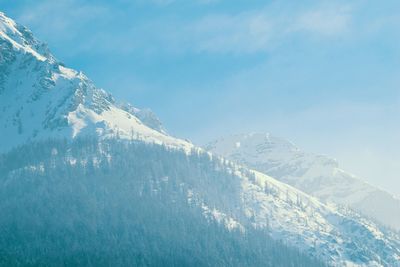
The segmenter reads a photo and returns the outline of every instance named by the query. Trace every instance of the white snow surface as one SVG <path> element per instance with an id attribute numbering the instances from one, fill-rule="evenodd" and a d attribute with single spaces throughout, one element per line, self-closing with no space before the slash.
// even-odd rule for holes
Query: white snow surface
<path id="1" fill-rule="evenodd" d="M 293 174 L 298 174 L 310 183 L 310 188 L 319 188 L 319 177 L 331 173 L 332 168 L 336 173 L 331 182 L 334 186 L 339 178 L 347 182 L 348 176 L 338 168 L 334 161 L 319 156 L 311 157 L 305 156 L 292 144 L 268 137 L 269 142 L 260 144 L 258 140 L 249 142 L 252 138 L 232 138 L 233 143 L 223 142 L 215 151 L 243 164 L 254 162 L 258 170 L 267 161 L 269 170 L 273 170 L 283 182 L 276 180 L 265 174 L 233 164 L 227 164 L 226 170 L 236 174 L 240 182 L 239 208 L 216 207 L 206 204 L 207 188 L 194 188 L 188 194 L 188 201 L 198 204 L 207 218 L 214 219 L 232 230 L 246 231 L 246 227 L 267 228 L 272 236 L 328 261 L 333 266 L 396 266 L 400 261 L 400 238 L 392 232 L 384 230 L 369 220 L 357 214 L 330 204 L 324 204 L 319 200 L 285 183 L 300 187 L 294 180 L 299 178 Z M 141 113 L 131 106 L 117 104 L 110 94 L 98 88 L 82 73 L 65 67 L 52 56 L 45 45 L 34 38 L 28 30 L 0 13 L 0 153 L 31 141 L 47 138 L 73 138 L 86 135 L 95 135 L 101 138 L 118 138 L 140 140 L 147 143 L 160 144 L 186 152 L 195 150 L 202 154 L 202 149 L 194 147 L 191 143 L 168 135 L 160 127 L 159 121 L 149 112 Z M 373 191 L 368 185 L 350 176 L 349 191 L 362 188 L 360 195 L 349 195 L 345 198 L 355 201 L 364 198 Z M 314 194 L 321 199 L 332 193 L 325 187 L 326 192 L 321 189 L 315 191 L 324 193 Z M 225 162 L 227 160 L 208 154 L 211 158 Z M 70 164 L 77 164 L 76 159 L 70 158 Z M 41 171 L 41 166 L 28 166 Z M 168 182 L 168 176 L 162 180 Z"/>
<path id="2" fill-rule="evenodd" d="M 284 240 L 288 243 L 296 246 L 312 255 L 316 255 L 326 260 L 333 266 L 400 266 L 399 236 L 381 231 L 377 225 L 350 210 L 331 204 L 323 204 L 317 199 L 306 194 L 299 190 L 257 171 L 253 171 L 257 181 L 252 181 L 243 176 L 242 182 L 245 211 L 254 223 L 254 227 L 265 227 L 270 230 L 273 237 Z M 384 259 L 378 254 L 389 252 L 391 260 Z"/>
<path id="3" fill-rule="evenodd" d="M 4 152 L 27 142 L 52 137 L 57 137 L 73 138 L 84 135 L 96 135 L 102 138 L 118 137 L 124 139 L 134 139 L 146 142 L 160 144 L 188 151 L 194 146 L 190 143 L 167 135 L 151 112 L 147 110 L 121 108 L 109 93 L 97 88 L 84 74 L 68 68 L 57 62 L 53 56 L 45 49 L 43 53 L 39 49 L 47 46 L 35 39 L 29 31 L 8 18 L 4 14 L 0 14 L 0 47 L 1 51 L 0 60 L 0 152 Z M 142 121 L 137 116 L 142 117 Z"/>
<path id="4" fill-rule="evenodd" d="M 267 174 L 307 193 L 318 198 L 321 202 L 332 202 L 343 205 L 346 205 L 382 223 L 395 229 L 400 230 L 400 200 L 391 194 L 374 186 L 351 174 L 341 169 L 336 160 L 328 158 L 327 156 L 319 155 L 303 152 L 291 142 L 272 136 L 267 133 L 252 133 L 250 134 L 239 134 L 221 138 L 206 145 L 206 149 L 240 164 Z"/>

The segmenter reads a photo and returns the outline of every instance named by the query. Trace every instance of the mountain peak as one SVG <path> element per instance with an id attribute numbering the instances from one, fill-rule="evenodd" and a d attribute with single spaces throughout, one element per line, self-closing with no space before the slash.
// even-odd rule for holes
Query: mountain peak
<path id="1" fill-rule="evenodd" d="M 246 164 L 245 159 L 238 156 L 243 153 L 250 157 L 251 157 L 252 162 L 257 163 L 257 162 L 261 163 L 272 157 L 276 160 L 285 159 L 289 156 L 295 154 L 302 153 L 297 146 L 296 146 L 291 142 L 274 136 L 269 133 L 253 132 L 254 133 L 232 135 L 218 139 L 206 145 L 206 149 L 213 151 L 221 155 L 229 155 L 235 159 L 238 163 Z"/>
<path id="2" fill-rule="evenodd" d="M 5 13 L 1 12 L 0 13 L 0 31 L 5 34 L 10 34 L 14 35 L 18 33 L 17 27 L 18 27 L 16 22 L 10 18 L 5 15 Z"/>
<path id="3" fill-rule="evenodd" d="M 21 50 L 26 53 L 30 53 L 38 59 L 42 61 L 47 60 L 51 62 L 55 62 L 56 60 L 49 50 L 47 44 L 40 41 L 35 38 L 30 30 L 24 26 L 17 23 L 2 12 L 0 15 L 0 35 L 1 43 L 7 42 L 14 49 Z"/>
<path id="4" fill-rule="evenodd" d="M 390 226 L 396 229 L 400 229 L 400 200 L 394 197 L 390 194 L 372 185 L 339 168 L 339 163 L 335 160 L 323 155 L 319 155 L 305 152 L 296 147 L 293 143 L 264 133 L 251 133 L 220 138 L 206 146 L 206 149 L 212 152 L 255 170 L 262 172 L 318 198 L 324 202 L 332 202 L 342 205 L 346 205 L 382 223 Z"/>
<path id="5" fill-rule="evenodd" d="M 96 87 L 92 81 L 81 72 L 68 68 L 56 61 L 44 43 L 36 39 L 27 28 L 16 23 L 11 19 L 2 14 L 0 18 L 0 120 L 1 133 L 0 152 L 8 150 L 18 145 L 34 140 L 55 137 L 74 138 L 80 135 L 94 135 L 106 138 L 116 136 L 127 139 L 134 139 L 187 149 L 191 149 L 192 145 L 167 135 L 155 115 L 148 111 L 142 111 L 138 109 L 125 110 L 118 105 L 111 94 L 104 90 Z"/>

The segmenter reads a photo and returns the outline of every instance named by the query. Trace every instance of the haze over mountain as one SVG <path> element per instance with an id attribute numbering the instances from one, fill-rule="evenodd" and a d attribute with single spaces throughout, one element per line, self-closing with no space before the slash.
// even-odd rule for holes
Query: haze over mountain
<path id="1" fill-rule="evenodd" d="M 400 197 L 399 172 L 400 150 L 396 144 L 400 144 L 400 124 L 396 123 L 400 115 L 399 66 L 400 41 L 398 15 L 400 4 L 398 0 L 376 1 L 325 1 L 311 0 L 306 2 L 223 0 L 206 1 L 198 0 L 189 1 L 93 0 L 84 2 L 77 0 L 0 0 L 1 9 L 31 29 L 36 35 L 50 44 L 57 57 L 74 69 L 82 70 L 101 88 L 105 88 L 117 98 L 132 102 L 138 107 L 150 107 L 156 112 L 170 132 L 200 144 L 227 134 L 256 131 L 273 133 L 278 136 L 288 138 L 306 150 L 329 155 L 340 160 L 342 168 Z"/>
<path id="2" fill-rule="evenodd" d="M 337 161 L 326 156 L 309 153 L 302 151 L 292 143 L 266 133 L 236 134 L 209 143 L 206 147 L 209 151 L 255 170 L 262 172 L 318 198 L 325 203 L 330 202 L 346 205 L 374 219 L 395 229 L 400 231 L 400 199 L 385 191 L 376 187 L 341 169 Z"/>
<path id="3" fill-rule="evenodd" d="M 152 113 L 138 110 L 129 104 L 120 104 L 107 92 L 98 88 L 82 73 L 66 67 L 53 56 L 44 44 L 36 39 L 29 30 L 0 13 L 0 153 L 0 210 L 4 216 L 0 220 L 0 265 L 85 265 L 90 266 L 115 264 L 122 266 L 134 261 L 137 265 L 156 265 L 165 260 L 171 265 L 208 265 L 259 266 L 261 262 L 271 266 L 322 266 L 324 261 L 333 266 L 397 266 L 400 261 L 400 238 L 398 234 L 348 209 L 324 203 L 309 195 L 269 176 L 213 155 L 187 141 L 168 135 Z M 274 251 L 274 247 L 281 247 L 281 253 Z"/>

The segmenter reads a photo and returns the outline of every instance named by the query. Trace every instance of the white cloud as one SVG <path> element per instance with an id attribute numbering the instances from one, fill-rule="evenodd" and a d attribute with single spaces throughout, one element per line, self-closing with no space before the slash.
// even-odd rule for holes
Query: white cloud
<path id="1" fill-rule="evenodd" d="M 273 23 L 265 15 L 254 13 L 256 14 L 240 14 L 235 16 L 223 15 L 219 15 L 207 16 L 195 22 L 187 27 L 186 32 L 192 35 L 193 45 L 195 49 L 199 51 L 220 52 L 226 53 L 227 52 L 256 52 L 261 50 L 265 50 L 274 34 L 273 29 Z"/>
<path id="2" fill-rule="evenodd" d="M 341 34 L 345 32 L 349 29 L 350 25 L 351 17 L 351 8 L 347 6 L 331 7 L 325 7 L 314 10 L 309 11 L 299 15 L 297 19 L 292 27 L 292 30 L 305 31 L 324 36 L 335 36 Z"/>
<path id="3" fill-rule="evenodd" d="M 135 8 L 126 1 L 127 10 L 121 10 L 105 3 L 101 4 L 96 4 L 83 3 L 77 0 L 46 0 L 23 10 L 19 20 L 41 33 L 43 38 L 49 40 L 76 42 L 75 53 L 84 51 L 111 52 L 130 53 L 134 50 L 140 50 L 145 53 L 149 51 L 157 51 L 179 53 L 191 52 L 229 54 L 246 54 L 270 51 L 299 33 L 311 33 L 325 38 L 340 35 L 348 30 L 351 17 L 351 9 L 346 6 L 322 6 L 305 9 L 291 9 L 281 3 L 236 13 L 212 13 L 208 12 L 193 17 L 189 14 L 172 16 L 168 15 L 137 20 L 129 16 L 130 8 Z M 148 0 L 152 3 L 162 6 L 182 3 L 183 0 Z M 198 4 L 211 4 L 220 0 L 194 0 Z M 113 23 L 119 23 L 124 27 L 113 27 Z M 135 0 L 139 4 L 143 0 Z"/>
<path id="4" fill-rule="evenodd" d="M 80 30 L 85 30 L 85 26 L 92 21 L 102 16 L 104 17 L 108 15 L 108 9 L 98 4 L 96 5 L 84 3 L 77 0 L 60 0 L 54 1 L 50 0 L 46 0 L 22 10 L 18 20 L 19 21 L 32 27 L 43 33 L 47 33 L 48 35 L 53 37 L 55 36 L 59 39 L 72 39 L 78 35 L 79 35 Z"/>
<path id="5" fill-rule="evenodd" d="M 180 27 L 176 27 L 174 38 L 181 39 L 185 39 L 187 44 L 191 45 L 192 49 L 202 52 L 206 51 L 216 53 L 253 53 L 271 50 L 282 42 L 293 37 L 296 33 L 310 33 L 322 38 L 329 38 L 339 36 L 350 31 L 351 9 L 347 6 L 326 6 L 307 10 L 283 11 L 280 13 L 275 13 L 268 6 L 257 10 L 235 14 L 220 14 L 208 15 L 189 23 L 181 31 Z"/>

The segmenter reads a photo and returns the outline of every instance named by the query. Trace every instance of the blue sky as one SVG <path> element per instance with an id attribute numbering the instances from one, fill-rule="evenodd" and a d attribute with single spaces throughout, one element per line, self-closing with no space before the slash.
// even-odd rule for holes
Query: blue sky
<path id="1" fill-rule="evenodd" d="M 119 99 L 125 99 L 140 107 L 148 107 L 155 111 L 172 133 L 200 144 L 221 135 L 254 131 L 266 131 L 293 141 L 306 150 L 329 155 L 338 159 L 344 168 L 396 194 L 400 195 L 400 58 L 400 1 L 310 1 L 154 0 L 84 0 L 0 0 L 0 10 L 29 27 L 39 38 L 46 41 L 56 56 L 68 66 L 84 71 L 99 86 L 111 92 Z"/>

